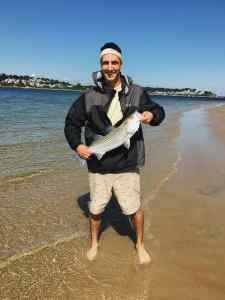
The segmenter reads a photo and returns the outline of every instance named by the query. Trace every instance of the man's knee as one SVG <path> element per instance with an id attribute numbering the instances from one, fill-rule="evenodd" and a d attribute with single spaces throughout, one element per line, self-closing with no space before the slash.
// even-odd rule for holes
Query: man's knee
<path id="1" fill-rule="evenodd" d="M 94 221 L 98 221 L 101 220 L 101 215 L 103 214 L 99 213 L 101 214 L 94 214 L 90 212 L 90 218 L 94 220 Z"/>
<path id="2" fill-rule="evenodd" d="M 89 205 L 89 211 L 90 215 L 95 216 L 101 216 L 105 209 L 106 205 L 107 204 L 101 204 L 95 203 L 91 201 Z"/>
<path id="3" fill-rule="evenodd" d="M 138 210 L 129 216 L 132 220 L 133 219 L 137 217 L 142 216 L 144 215 L 144 211 L 142 207 L 139 207 Z"/>

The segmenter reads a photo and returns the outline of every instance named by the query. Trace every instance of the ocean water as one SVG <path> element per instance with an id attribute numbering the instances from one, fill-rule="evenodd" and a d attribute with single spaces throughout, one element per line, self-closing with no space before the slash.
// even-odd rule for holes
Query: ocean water
<path id="1" fill-rule="evenodd" d="M 81 92 L 73 91 L 35 90 L 29 89 L 18 89 L 0 88 L 0 95 L 0 178 L 7 178 L 13 176 L 23 176 L 44 170 L 60 167 L 77 167 L 77 160 L 73 152 L 69 147 L 64 136 L 64 123 L 67 112 L 71 105 L 79 96 Z M 172 118 L 184 112 L 200 108 L 205 108 L 223 103 L 222 101 L 206 98 L 170 97 L 152 96 L 153 99 L 164 107 L 168 118 Z M 157 134 L 161 130 L 161 126 L 154 129 Z M 163 126 L 167 126 L 165 121 Z"/>

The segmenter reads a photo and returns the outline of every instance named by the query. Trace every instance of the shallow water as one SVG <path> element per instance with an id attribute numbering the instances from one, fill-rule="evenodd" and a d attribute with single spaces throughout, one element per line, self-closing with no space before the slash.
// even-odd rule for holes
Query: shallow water
<path id="1" fill-rule="evenodd" d="M 1 180 L 11 176 L 23 176 L 38 172 L 45 169 L 50 170 L 60 166 L 74 166 L 78 165 L 73 153 L 65 140 L 63 129 L 64 125 L 65 117 L 70 106 L 79 96 L 80 92 L 19 89 L 2 89 L 0 91 L 0 153 L 1 157 L 0 166 L 0 176 Z M 221 101 L 204 98 L 165 97 L 151 97 L 164 106 L 167 114 L 168 119 L 174 118 L 182 112 L 196 108 L 213 106 Z M 146 132 L 152 135 L 160 136 L 161 128 L 167 125 L 163 125 Z"/>
<path id="2" fill-rule="evenodd" d="M 87 171 L 79 167 L 64 141 L 58 139 L 55 145 L 61 149 L 48 169 L 49 161 L 54 152 L 49 145 L 62 131 L 39 140 L 40 135 L 35 135 L 32 142 L 20 143 L 16 142 L 14 146 L 22 149 L 14 151 L 12 145 L 2 145 L 8 152 L 3 151 L 4 158 L 3 163 L 9 167 L 9 176 L 0 187 L 0 273 L 2 286 L 1 291 L 3 299 L 94 299 L 183 299 L 184 295 L 189 299 L 222 299 L 224 271 L 221 261 L 224 247 L 224 193 L 223 186 L 224 141 L 218 138 L 212 130 L 211 120 L 205 110 L 194 110 L 197 108 L 215 106 L 215 103 L 204 101 L 183 104 L 181 109 L 178 101 L 167 99 L 156 99 L 166 106 L 167 121 L 155 128 L 146 126 L 144 130 L 146 139 L 146 164 L 142 171 L 142 186 L 143 206 L 145 210 L 145 245 L 151 252 L 153 262 L 151 266 L 141 267 L 138 263 L 132 239 L 132 229 L 128 220 L 121 213 L 115 202 L 111 202 L 105 213 L 104 226 L 98 257 L 95 262 L 89 263 L 85 257 L 88 241 L 89 224 L 88 219 L 88 194 Z M 46 149 L 45 155 L 38 157 L 38 148 Z M 24 176 L 23 164 L 27 168 Z M 13 164 L 17 171 L 12 173 Z M 62 126 L 64 116 L 60 116 Z M 22 155 L 17 159 L 16 153 Z M 42 142 L 47 147 L 42 148 Z"/>

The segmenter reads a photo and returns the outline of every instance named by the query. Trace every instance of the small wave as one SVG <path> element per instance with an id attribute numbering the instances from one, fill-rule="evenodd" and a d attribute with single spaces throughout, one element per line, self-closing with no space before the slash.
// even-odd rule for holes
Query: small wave
<path id="1" fill-rule="evenodd" d="M 53 170 L 41 170 L 37 171 L 24 173 L 18 175 L 10 176 L 6 176 L 2 177 L 0 185 L 6 184 L 9 183 L 14 183 L 23 181 L 27 179 L 31 178 L 45 174 L 48 174 L 53 172 Z"/>
<path id="2" fill-rule="evenodd" d="M 164 185 L 166 183 L 176 174 L 178 170 L 178 166 L 181 160 L 181 153 L 179 153 L 178 152 L 176 161 L 174 162 L 172 167 L 168 173 L 159 183 L 151 193 L 149 197 L 148 196 L 148 200 L 152 201 L 158 194 L 159 193 L 161 189 Z"/>
<path id="3" fill-rule="evenodd" d="M 38 253 L 44 249 L 54 247 L 57 245 L 62 243 L 71 241 L 77 238 L 85 237 L 87 235 L 78 233 L 80 234 L 75 233 L 77 234 L 72 234 L 68 236 L 64 237 L 62 237 L 51 243 L 48 243 L 38 247 L 19 253 L 16 254 L 10 257 L 6 260 L 2 262 L 0 262 L 0 270 L 5 268 L 14 262 L 28 256 L 34 255 L 34 254 Z"/>
<path id="4" fill-rule="evenodd" d="M 167 182 L 176 174 L 178 170 L 178 166 L 182 158 L 180 152 L 177 153 L 177 158 L 175 162 L 173 164 L 167 175 L 161 180 L 151 193 L 149 197 L 148 196 L 148 200 L 152 201 L 158 194 L 163 186 Z M 195 108 L 190 110 L 184 111 L 180 117 L 180 120 L 183 116 L 183 115 L 191 113 L 196 112 L 206 111 L 211 108 L 224 106 L 224 103 L 214 103 L 207 106 Z"/>

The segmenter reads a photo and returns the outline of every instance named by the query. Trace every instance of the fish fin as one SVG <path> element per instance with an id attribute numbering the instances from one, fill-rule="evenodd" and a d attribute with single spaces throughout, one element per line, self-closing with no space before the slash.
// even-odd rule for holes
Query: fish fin
<path id="1" fill-rule="evenodd" d="M 82 159 L 80 161 L 80 167 L 82 168 L 86 166 L 86 160 Z"/>
<path id="2" fill-rule="evenodd" d="M 130 148 L 130 139 L 128 139 L 122 144 L 128 149 Z"/>
<path id="3" fill-rule="evenodd" d="M 83 168 L 86 164 L 86 160 L 81 158 L 81 157 L 77 155 L 76 158 L 78 161 L 81 168 Z"/>
<path id="4" fill-rule="evenodd" d="M 101 160 L 102 156 L 103 158 L 104 153 L 101 152 L 97 152 L 93 154 L 97 155 L 96 156 L 98 160 Z"/>

